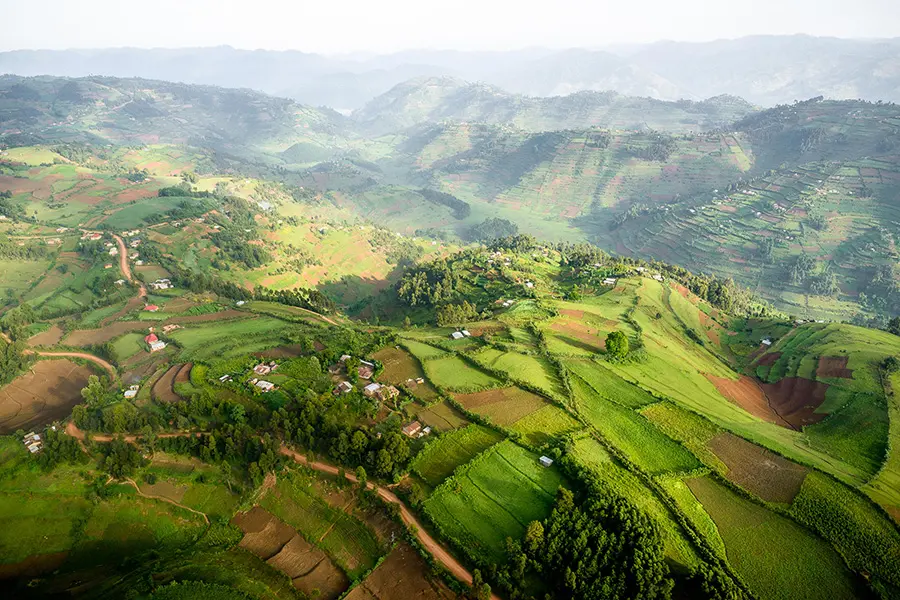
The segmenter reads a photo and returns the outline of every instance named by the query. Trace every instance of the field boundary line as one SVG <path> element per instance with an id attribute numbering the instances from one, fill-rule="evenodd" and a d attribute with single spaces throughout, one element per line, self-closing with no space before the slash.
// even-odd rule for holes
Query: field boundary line
<path id="1" fill-rule="evenodd" d="M 138 495 L 145 498 L 163 501 L 170 504 L 196 514 L 202 516 L 207 525 L 210 525 L 210 521 L 207 515 L 204 513 L 179 503 L 163 496 L 158 496 L 144 493 L 133 479 L 129 477 L 125 479 L 126 482 L 134 487 Z"/>

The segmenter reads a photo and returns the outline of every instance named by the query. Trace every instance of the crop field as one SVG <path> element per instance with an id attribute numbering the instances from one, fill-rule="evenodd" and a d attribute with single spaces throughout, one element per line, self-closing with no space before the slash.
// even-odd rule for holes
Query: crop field
<path id="1" fill-rule="evenodd" d="M 700 466 L 700 462 L 689 452 L 659 431 L 652 423 L 638 413 L 629 410 L 601 397 L 581 379 L 574 375 L 572 383 L 579 411 L 589 423 L 616 447 L 644 469 L 653 474 L 680 472 L 687 472 Z"/>
<path id="2" fill-rule="evenodd" d="M 813 600 L 821 598 L 821 590 L 828 590 L 828 598 L 856 598 L 853 579 L 840 557 L 827 543 L 792 521 L 739 496 L 708 477 L 686 479 L 687 485 L 714 521 L 725 545 L 730 564 L 762 600 L 777 599 L 791 600 L 807 598 Z"/>
<path id="3" fill-rule="evenodd" d="M 384 368 L 379 380 L 396 385 L 404 385 L 417 398 L 425 402 L 431 401 L 437 398 L 437 392 L 429 382 L 416 383 L 416 379 L 424 378 L 425 374 L 420 365 L 409 353 L 399 348 L 387 347 L 374 354 L 373 358 L 382 362 Z"/>
<path id="4" fill-rule="evenodd" d="M 3 274 L 3 283 L 4 289 L 13 289 L 15 294 L 20 294 L 28 290 L 33 283 L 45 272 L 49 266 L 49 262 L 41 261 L 7 260 L 0 260 L 0 270 Z"/>
<path id="5" fill-rule="evenodd" d="M 495 389 L 482 392 L 455 395 L 455 399 L 466 409 L 488 418 L 493 422 L 502 426 L 508 426 L 550 405 L 546 400 L 537 395 L 517 387 Z"/>
<path id="6" fill-rule="evenodd" d="M 562 478 L 553 468 L 545 469 L 539 465 L 537 456 L 508 441 L 497 445 L 460 469 L 456 474 L 438 487 L 425 503 L 426 512 L 443 534 L 463 545 L 474 556 L 490 560 L 502 560 L 505 554 L 505 538 L 520 539 L 529 521 L 542 519 L 549 515 L 558 487 L 563 484 Z"/>
<path id="7" fill-rule="evenodd" d="M 662 401 L 639 410 L 641 414 L 652 422 L 661 431 L 670 438 L 683 444 L 698 458 L 707 466 L 723 474 L 727 468 L 709 448 L 708 442 L 721 433 L 721 430 L 709 421 L 698 415 L 667 401 Z"/>
<path id="8" fill-rule="evenodd" d="M 513 380 L 528 383 L 554 397 L 565 398 L 565 391 L 553 365 L 545 358 L 510 352 L 505 352 L 492 348 L 488 348 L 477 353 L 472 356 L 478 363 L 486 367 L 506 373 Z"/>
<path id="9" fill-rule="evenodd" d="M 725 477 L 729 480 L 766 501 L 789 504 L 799 492 L 802 484 L 809 471 L 808 469 L 729 433 L 722 433 L 712 438 L 707 444 L 719 460 L 727 466 Z"/>
<path id="10" fill-rule="evenodd" d="M 346 600 L 376 600 L 392 598 L 414 598 L 418 600 L 455 600 L 458 596 L 449 589 L 444 582 L 432 575 L 428 567 L 414 549 L 404 543 L 397 546 L 375 570 L 346 596 Z"/>
<path id="11" fill-rule="evenodd" d="M 407 406 L 407 410 L 417 419 L 427 426 L 429 426 L 438 431 L 446 431 L 462 427 L 469 423 L 465 416 L 458 411 L 453 407 L 445 402 L 438 402 L 427 406 L 416 403 Z"/>
<path id="12" fill-rule="evenodd" d="M 890 429 L 889 434 L 889 452 L 881 469 L 875 477 L 867 483 L 864 491 L 883 506 L 892 516 L 896 522 L 900 523 L 900 372 L 893 375 L 887 382 L 892 393 L 887 399 Z"/>
<path id="13" fill-rule="evenodd" d="M 579 429 L 582 425 L 562 409 L 554 405 L 548 405 L 520 419 L 513 424 L 512 429 L 517 432 L 523 434 L 525 442 L 533 446 L 541 446 L 552 441 L 556 437 Z"/>
<path id="14" fill-rule="evenodd" d="M 438 486 L 443 480 L 451 475 L 456 468 L 472 460 L 476 455 L 489 448 L 503 439 L 502 435 L 492 430 L 479 425 L 472 424 L 462 429 L 454 430 L 427 444 L 416 456 L 410 465 L 410 469 L 418 475 L 427 483 L 433 487 Z"/>
<path id="15" fill-rule="evenodd" d="M 567 368 L 578 376 L 594 390 L 599 395 L 622 406 L 635 409 L 657 402 L 655 398 L 642 389 L 624 380 L 597 362 L 580 360 L 569 360 L 564 363 Z"/>
<path id="16" fill-rule="evenodd" d="M 425 361 L 430 359 L 444 357 L 447 353 L 446 351 L 424 343 L 409 339 L 405 339 L 402 344 L 417 358 L 421 361 Z"/>
<path id="17" fill-rule="evenodd" d="M 721 559 L 727 559 L 726 549 L 715 523 L 682 479 L 675 477 L 660 477 L 657 482 L 674 501 L 678 509 Z"/>
<path id="18" fill-rule="evenodd" d="M 128 333 L 114 341 L 112 346 L 116 356 L 120 360 L 126 360 L 137 354 L 143 350 L 142 345 L 145 334 L 141 333 Z"/>
<path id="19" fill-rule="evenodd" d="M 503 383 L 486 372 L 468 364 L 465 360 L 456 356 L 450 356 L 426 361 L 423 366 L 429 379 L 437 386 L 444 388 L 463 392 L 495 387 Z"/>
<path id="20" fill-rule="evenodd" d="M 19 377 L 0 389 L 0 433 L 7 434 L 14 432 L 18 429 L 32 429 L 38 426 L 68 417 L 73 406 L 82 402 L 81 389 L 86 386 L 92 371 L 88 368 L 67 360 L 42 360 L 34 364 L 29 372 Z"/>
<path id="21" fill-rule="evenodd" d="M 171 335 L 183 348 L 182 357 L 200 360 L 214 358 L 223 358 L 266 349 L 286 342 L 283 335 L 291 326 L 283 321 L 268 317 L 256 318 L 223 322 L 212 321 L 206 324 L 174 331 Z"/>
<path id="22" fill-rule="evenodd" d="M 373 532 L 354 516 L 331 506 L 319 497 L 312 488 L 312 479 L 295 473 L 280 477 L 274 489 L 261 499 L 260 505 L 296 529 L 306 540 L 322 549 L 353 579 L 372 568 L 383 553 Z"/>
<path id="23" fill-rule="evenodd" d="M 590 437 L 582 437 L 575 442 L 573 454 L 577 461 L 594 472 L 608 489 L 633 503 L 657 525 L 660 531 L 667 558 L 684 565 L 690 566 L 699 563 L 699 557 L 674 517 L 662 502 L 640 479 L 618 463 L 598 441 Z"/>

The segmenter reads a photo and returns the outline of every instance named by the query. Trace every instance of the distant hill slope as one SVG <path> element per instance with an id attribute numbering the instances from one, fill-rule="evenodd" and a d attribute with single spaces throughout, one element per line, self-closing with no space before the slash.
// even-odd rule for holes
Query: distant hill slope
<path id="1" fill-rule="evenodd" d="M 589 229 L 599 244 L 636 256 L 653 256 L 691 268 L 731 276 L 799 315 L 850 318 L 858 309 L 856 302 L 883 315 L 900 313 L 900 165 L 900 107 L 851 101 L 835 102 L 803 102 L 762 112 L 738 123 L 757 161 L 753 176 L 726 188 L 686 197 L 675 203 L 647 205 L 612 215 L 595 212 Z"/>
<path id="2" fill-rule="evenodd" d="M 98 75 L 160 79 L 188 83 L 252 88 L 268 93 L 293 98 L 305 104 L 351 110 L 413 77 L 453 76 L 472 81 L 482 81 L 512 92 L 538 96 L 564 95 L 580 91 L 614 91 L 621 94 L 665 100 L 700 99 L 729 93 L 765 107 L 820 95 L 832 98 L 900 101 L 900 40 L 847 40 L 801 36 L 761 36 L 701 43 L 660 42 L 621 50 L 561 50 L 534 49 L 502 52 L 413 50 L 353 60 L 292 51 L 240 50 L 228 47 L 172 49 L 139 49 L 49 50 L 0 52 L 0 73 L 80 77 Z"/>
<path id="3" fill-rule="evenodd" d="M 345 117 L 327 109 L 316 109 L 300 105 L 291 100 L 273 97 L 252 91 L 137 79 L 123 79 L 108 77 L 90 77 L 75 79 L 48 77 L 25 78 L 4 75 L 0 80 L 0 135 L 9 143 L 26 143 L 73 140 L 101 143 L 182 143 L 222 150 L 241 156 L 257 155 L 261 151 L 274 152 L 285 150 L 300 142 L 314 143 L 333 151 L 348 132 Z"/>
<path id="4" fill-rule="evenodd" d="M 738 97 L 720 96 L 700 102 L 685 101 L 667 102 L 646 98 L 624 96 L 614 92 L 584 91 L 564 96 L 536 97 L 513 94 L 489 85 L 444 77 L 440 78 L 420 78 L 401 83 L 353 113 L 352 118 L 369 132 L 376 135 L 402 130 L 421 123 L 434 123 L 447 120 L 510 124 L 526 130 L 537 131 L 599 127 L 618 129 L 660 129 L 672 132 L 703 131 L 723 126 L 751 114 L 754 110 L 753 106 Z"/>

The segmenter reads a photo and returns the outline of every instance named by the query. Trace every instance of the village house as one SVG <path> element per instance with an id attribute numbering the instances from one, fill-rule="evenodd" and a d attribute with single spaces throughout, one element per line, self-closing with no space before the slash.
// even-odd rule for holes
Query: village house
<path id="1" fill-rule="evenodd" d="M 127 399 L 132 399 L 136 397 L 140 388 L 138 385 L 133 385 L 128 388 L 124 393 L 124 397 Z"/>
<path id="2" fill-rule="evenodd" d="M 378 396 L 382 386 L 381 384 L 374 382 L 367 385 L 363 388 L 363 394 L 368 397 L 374 397 Z"/>
<path id="3" fill-rule="evenodd" d="M 151 333 L 145 337 L 144 340 L 150 347 L 150 352 L 156 352 L 162 350 L 166 348 L 166 343 L 158 339 L 157 335 Z"/>
<path id="4" fill-rule="evenodd" d="M 375 366 L 373 363 L 361 360 L 360 365 L 358 369 L 358 377 L 362 379 L 369 380 L 374 375 Z"/>
<path id="5" fill-rule="evenodd" d="M 402 433 L 410 437 L 416 437 L 422 431 L 422 427 L 421 423 L 417 421 L 413 421 L 413 422 L 407 425 L 402 428 Z"/>
<path id="6" fill-rule="evenodd" d="M 269 392 L 277 388 L 276 387 L 275 384 L 267 381 L 261 380 L 257 380 L 254 385 L 258 388 L 264 393 Z"/>
<path id="7" fill-rule="evenodd" d="M 539 460 L 540 464 L 544 467 L 546 468 L 551 467 L 554 461 L 550 458 L 546 456 L 541 456 Z"/>
<path id="8" fill-rule="evenodd" d="M 149 285 L 153 290 L 164 290 L 171 289 L 174 287 L 169 279 L 159 279 Z"/>
<path id="9" fill-rule="evenodd" d="M 159 311 L 159 307 L 157 305 L 149 304 L 151 305 L 146 305 L 143 309 L 148 312 L 154 313 Z"/>
<path id="10" fill-rule="evenodd" d="M 773 342 L 772 341 L 772 340 L 768 338 L 761 340 L 761 344 L 765 345 L 766 346 L 771 346 Z"/>
<path id="11" fill-rule="evenodd" d="M 120 279 L 116 281 L 115 280 L 115 284 L 119 286 L 125 285 L 126 281 L 125 279 Z"/>
<path id="12" fill-rule="evenodd" d="M 134 239 L 129 242 L 129 246 L 132 248 L 136 248 L 141 244 L 141 240 L 139 239 Z"/>
<path id="13" fill-rule="evenodd" d="M 227 382 L 232 381 L 232 379 L 231 375 L 227 375 L 220 376 L 218 380 L 222 383 L 226 383 Z"/>
<path id="14" fill-rule="evenodd" d="M 603 285 L 608 286 L 615 286 L 617 282 L 617 279 L 610 277 L 608 277 L 603 280 Z"/>
<path id="15" fill-rule="evenodd" d="M 270 365 L 263 363 L 257 365 L 253 368 L 253 372 L 258 375 L 262 376 L 267 375 L 272 371 L 272 367 Z"/>
<path id="16" fill-rule="evenodd" d="M 463 333 L 459 331 L 456 331 L 452 333 L 451 332 L 450 336 L 453 340 L 457 340 L 465 338 L 464 337 Z"/>
<path id="17" fill-rule="evenodd" d="M 333 390 L 334 395 L 339 395 L 348 393 L 353 390 L 353 385 L 346 381 L 341 381 Z"/>
<path id="18" fill-rule="evenodd" d="M 383 386 L 378 390 L 377 395 L 382 401 L 386 401 L 395 399 L 400 396 L 400 391 L 396 387 L 392 385 Z"/>

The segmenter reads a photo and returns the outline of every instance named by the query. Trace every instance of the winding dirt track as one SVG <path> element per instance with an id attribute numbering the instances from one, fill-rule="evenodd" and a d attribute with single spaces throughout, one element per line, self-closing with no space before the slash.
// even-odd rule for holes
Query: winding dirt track
<path id="1" fill-rule="evenodd" d="M 118 245 L 120 269 L 125 277 L 129 282 L 133 282 L 132 272 L 127 258 L 127 249 L 124 242 L 121 237 L 117 235 L 112 235 Z"/>
<path id="2" fill-rule="evenodd" d="M 79 358 L 93 362 L 101 367 L 109 373 L 111 379 L 115 379 L 116 375 L 115 367 L 103 359 L 87 353 L 73 352 L 39 352 L 31 350 L 24 350 L 23 353 L 28 354 L 35 354 L 41 357 L 54 358 Z"/>
<path id="3" fill-rule="evenodd" d="M 163 501 L 195 514 L 201 515 L 208 526 L 210 523 L 208 516 L 204 513 L 194 509 L 163 496 L 158 496 L 144 493 L 133 479 L 127 478 L 124 480 L 129 484 L 134 487 L 138 495 L 145 498 Z"/>
<path id="4" fill-rule="evenodd" d="M 367 482 L 368 489 L 373 489 L 382 499 L 399 507 L 401 518 L 407 526 L 414 527 L 415 534 L 420 543 L 442 564 L 456 577 L 465 583 L 471 585 L 473 578 L 470 572 L 458 561 L 439 543 L 426 532 L 421 524 L 396 495 L 386 488 Z M 310 461 L 303 455 L 283 445 L 281 445 L 280 453 L 314 470 L 333 475 L 339 475 L 339 469 L 332 465 L 315 461 Z M 346 479 L 355 483 L 359 482 L 352 473 L 345 473 Z M 491 600 L 500 600 L 499 596 L 492 593 Z"/>

